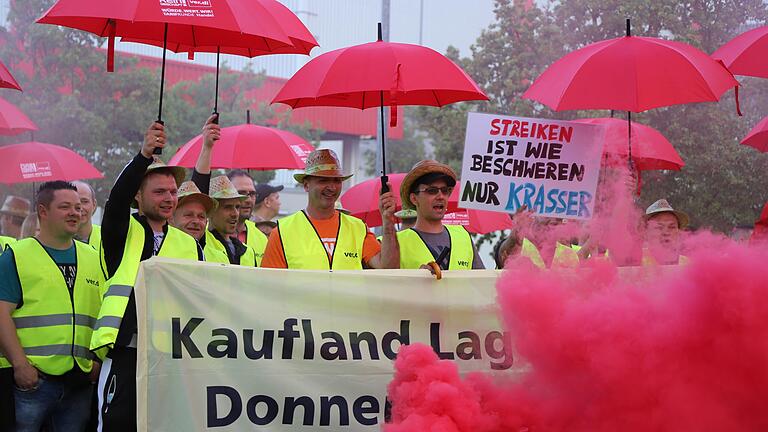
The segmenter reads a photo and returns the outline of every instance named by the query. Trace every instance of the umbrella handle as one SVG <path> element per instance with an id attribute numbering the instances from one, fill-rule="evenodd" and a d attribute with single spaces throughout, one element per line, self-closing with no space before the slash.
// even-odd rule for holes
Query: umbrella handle
<path id="1" fill-rule="evenodd" d="M 153 154 L 157 155 L 161 155 L 162 153 L 162 148 L 155 147 L 153 151 Z M 161 125 L 164 125 L 164 121 L 160 120 L 156 120 L 155 123 L 157 123 Z"/>
<path id="2" fill-rule="evenodd" d="M 215 115 L 215 117 L 212 122 L 214 123 L 212 124 L 219 124 L 219 114 L 215 108 L 212 112 L 212 115 Z"/>
<path id="3" fill-rule="evenodd" d="M 381 182 L 381 192 L 379 193 L 383 194 L 386 193 L 390 191 L 390 189 L 387 183 L 388 183 L 388 176 L 384 175 L 380 176 Z"/>

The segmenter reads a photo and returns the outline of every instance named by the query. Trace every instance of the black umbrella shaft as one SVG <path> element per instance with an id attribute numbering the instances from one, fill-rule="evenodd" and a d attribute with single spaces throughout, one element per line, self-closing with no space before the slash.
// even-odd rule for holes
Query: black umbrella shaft
<path id="1" fill-rule="evenodd" d="M 628 156 L 630 171 L 631 172 L 633 168 L 632 149 L 631 145 L 632 143 L 632 128 L 631 115 L 631 111 L 627 111 L 628 131 Z"/>
<path id="2" fill-rule="evenodd" d="M 213 109 L 214 114 L 219 112 L 218 111 L 218 102 L 219 84 L 220 62 L 220 47 L 217 47 L 217 58 L 216 71 L 215 86 L 215 90 L 214 111 Z"/>
<path id="3" fill-rule="evenodd" d="M 160 94 L 159 97 L 159 110 L 158 115 L 157 122 L 162 124 L 162 112 L 164 89 L 165 72 L 166 62 L 167 41 L 168 31 L 168 24 L 166 23 L 164 27 L 163 50 L 161 70 Z"/>
<path id="4" fill-rule="evenodd" d="M 382 153 L 382 160 L 381 193 L 385 193 L 390 191 L 387 185 L 388 179 L 386 175 L 387 170 L 386 167 L 386 131 L 384 111 L 384 100 L 383 91 L 380 91 L 380 115 L 381 131 L 380 131 L 382 147 L 381 149 Z"/>

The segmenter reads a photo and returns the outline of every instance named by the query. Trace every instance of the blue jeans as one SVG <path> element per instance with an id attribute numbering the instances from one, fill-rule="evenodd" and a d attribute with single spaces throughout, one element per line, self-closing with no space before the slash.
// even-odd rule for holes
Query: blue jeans
<path id="1" fill-rule="evenodd" d="M 51 432 L 73 432 L 84 431 L 91 414 L 91 398 L 95 387 L 89 383 L 73 383 L 66 381 L 53 380 L 41 376 L 37 389 L 24 391 L 14 387 L 16 423 L 15 432 L 39 432 L 44 423 Z"/>

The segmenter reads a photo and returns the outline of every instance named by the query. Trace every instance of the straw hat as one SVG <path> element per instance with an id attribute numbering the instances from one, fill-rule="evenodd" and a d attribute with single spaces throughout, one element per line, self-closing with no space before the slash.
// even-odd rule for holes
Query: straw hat
<path id="1" fill-rule="evenodd" d="M 304 173 L 294 174 L 294 178 L 298 183 L 302 183 L 305 177 L 310 176 L 336 178 L 340 178 L 345 181 L 353 175 L 342 173 L 341 165 L 335 152 L 329 149 L 320 149 L 314 151 L 309 154 L 306 161 L 306 165 Z"/>
<path id="2" fill-rule="evenodd" d="M 179 187 L 184 181 L 186 177 L 186 169 L 179 166 L 167 166 L 157 155 L 153 155 L 153 161 L 147 168 L 143 176 L 145 177 L 154 171 L 163 172 L 170 174 L 174 177 L 177 187 Z M 138 208 L 138 202 L 134 199 L 131 205 L 132 208 Z"/>
<path id="3" fill-rule="evenodd" d="M 407 219 L 413 219 L 417 218 L 417 214 L 416 210 L 408 208 L 409 209 L 403 209 L 394 213 L 395 217 L 402 220 Z"/>
<path id="4" fill-rule="evenodd" d="M 447 165 L 441 163 L 434 160 L 422 160 L 414 165 L 412 169 L 407 174 L 403 180 L 400 189 L 402 204 L 403 209 L 413 209 L 414 207 L 410 200 L 411 189 L 414 184 L 423 177 L 427 175 L 434 174 L 434 179 L 430 179 L 429 182 L 442 178 L 447 178 L 447 182 L 449 186 L 455 186 L 458 178 L 452 168 Z"/>
<path id="5" fill-rule="evenodd" d="M 217 200 L 230 199 L 237 199 L 244 200 L 248 197 L 241 195 L 234 186 L 226 175 L 222 175 L 211 179 L 209 193 L 210 197 Z"/>
<path id="6" fill-rule="evenodd" d="M 685 228 L 689 223 L 689 218 L 687 214 L 681 211 L 675 210 L 671 206 L 666 199 L 660 199 L 652 204 L 647 208 L 644 216 L 644 220 L 647 221 L 655 215 L 662 213 L 673 213 L 677 218 L 680 229 Z"/>
<path id="7" fill-rule="evenodd" d="M 12 195 L 8 195 L 5 200 L 0 210 L 0 214 L 4 214 L 18 217 L 22 218 L 26 218 L 30 211 L 30 201 L 24 198 Z"/>
<path id="8" fill-rule="evenodd" d="M 213 199 L 207 195 L 202 193 L 193 181 L 186 181 L 179 187 L 177 195 L 178 199 L 178 203 L 177 208 L 181 206 L 188 201 L 198 201 L 203 205 L 207 213 L 217 207 L 218 203 Z"/>

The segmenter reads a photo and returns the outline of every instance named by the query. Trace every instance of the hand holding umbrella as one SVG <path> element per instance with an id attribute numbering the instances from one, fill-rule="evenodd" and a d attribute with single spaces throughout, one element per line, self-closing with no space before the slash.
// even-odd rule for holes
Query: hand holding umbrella
<path id="1" fill-rule="evenodd" d="M 142 155 L 148 159 L 152 159 L 154 154 L 159 154 L 164 146 L 166 145 L 166 135 L 164 129 L 164 125 L 160 122 L 153 122 L 150 126 L 145 134 L 144 142 L 141 151 Z"/>

